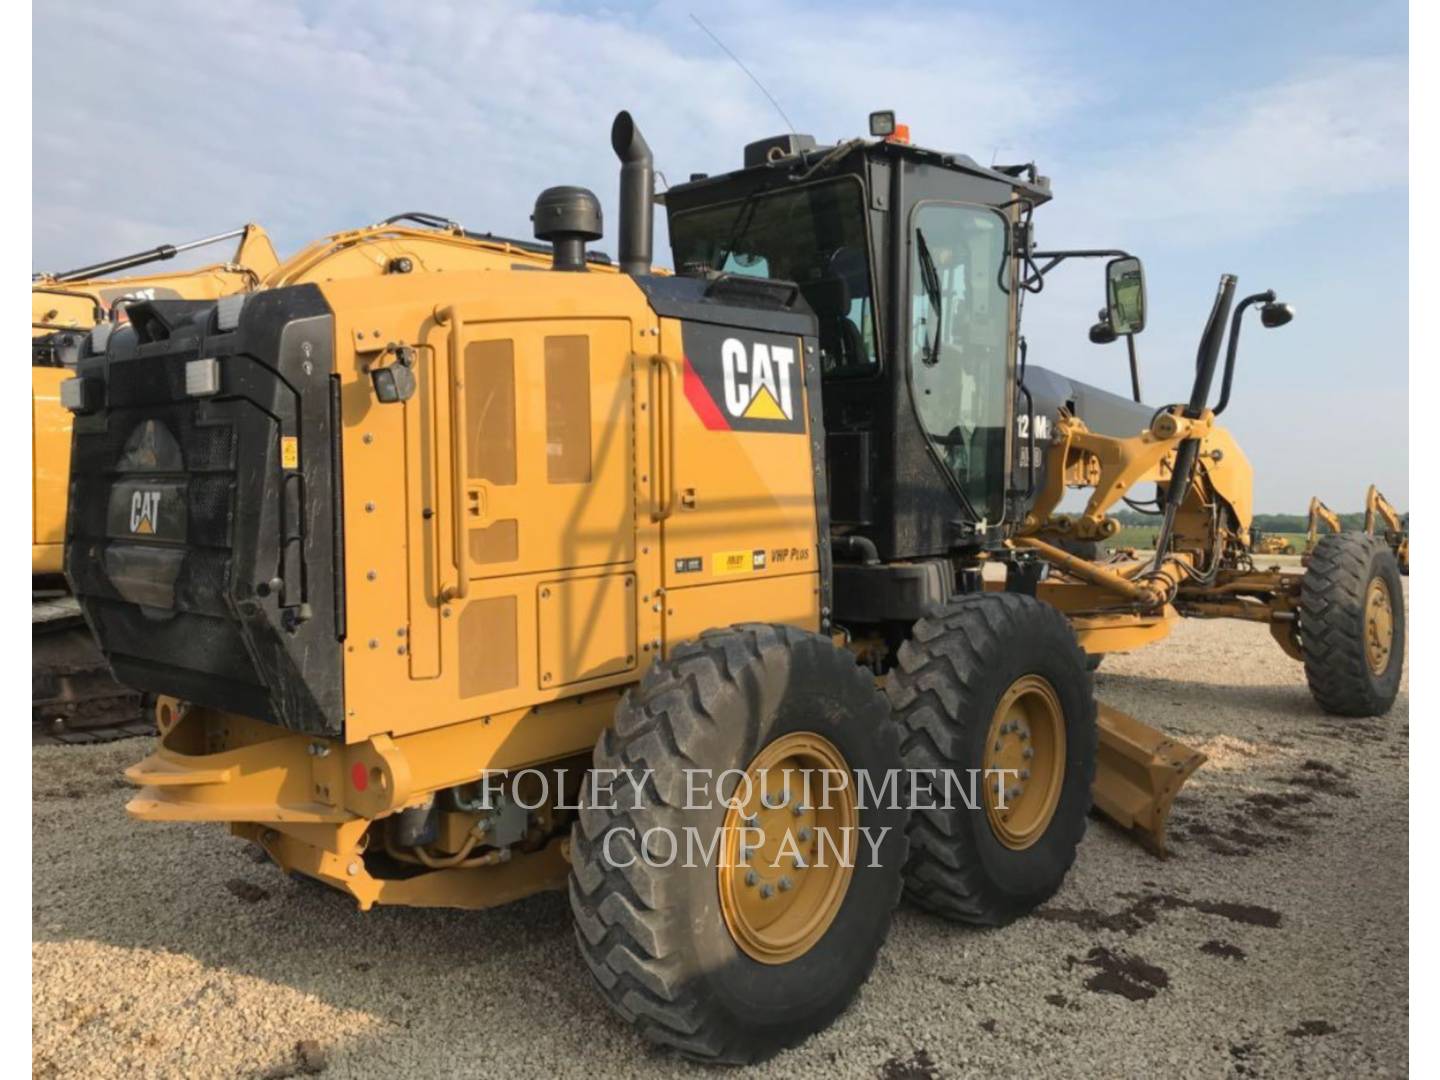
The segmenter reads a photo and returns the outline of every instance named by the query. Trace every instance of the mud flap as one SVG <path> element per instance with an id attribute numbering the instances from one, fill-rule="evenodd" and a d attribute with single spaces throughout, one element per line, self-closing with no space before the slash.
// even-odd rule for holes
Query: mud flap
<path id="1" fill-rule="evenodd" d="M 1174 798 L 1188 777 L 1207 759 L 1204 754 L 1103 703 L 1098 705 L 1099 746 L 1093 794 L 1094 808 L 1124 828 L 1133 830 L 1140 842 L 1157 855 L 1166 855 L 1166 825 Z"/>

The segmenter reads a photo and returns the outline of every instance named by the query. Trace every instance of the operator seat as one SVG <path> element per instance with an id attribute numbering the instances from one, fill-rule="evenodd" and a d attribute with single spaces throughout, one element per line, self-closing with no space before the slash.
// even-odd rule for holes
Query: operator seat
<path id="1" fill-rule="evenodd" d="M 829 372 L 862 369 L 867 362 L 864 340 L 860 330 L 848 316 L 851 305 L 850 289 L 844 277 L 828 276 L 801 286 L 801 291 L 818 318 L 818 335 L 821 354 L 822 372 Z"/>

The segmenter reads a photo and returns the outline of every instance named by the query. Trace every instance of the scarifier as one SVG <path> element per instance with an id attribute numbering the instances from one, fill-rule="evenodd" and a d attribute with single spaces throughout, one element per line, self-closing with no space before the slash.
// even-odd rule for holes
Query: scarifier
<path id="1" fill-rule="evenodd" d="M 580 949 L 608 1001 L 648 1037 L 704 1061 L 757 1061 L 831 1023 L 869 975 L 899 895 L 962 923 L 1002 925 L 1051 897 L 1073 861 L 1092 804 L 1161 849 L 1169 804 L 1202 755 L 1093 700 L 1091 659 L 1159 639 L 1180 615 L 1257 619 L 1306 667 L 1320 704 L 1347 715 L 1385 712 L 1395 695 L 1403 647 L 1403 602 L 1391 552 L 1378 537 L 1327 536 L 1304 576 L 1255 571 L 1249 556 L 1251 466 L 1216 418 L 1230 398 L 1241 315 L 1255 305 L 1270 327 L 1291 315 L 1269 292 L 1234 303 L 1235 278 L 1222 277 L 1185 404 L 1141 405 L 1133 336 L 1144 327 L 1144 272 L 1127 252 L 1036 250 L 1030 215 L 1051 193 L 1033 167 L 987 168 L 964 156 L 912 146 L 891 113 L 872 116 L 871 137 L 824 146 L 794 133 L 748 145 L 741 170 L 671 186 L 665 196 L 676 275 L 652 271 L 653 158 L 630 116 L 620 113 L 610 133 L 621 168 L 618 268 L 588 261 L 585 247 L 603 234 L 599 201 L 584 188 L 549 188 L 536 202 L 536 237 L 554 246 L 551 267 L 307 281 L 220 304 L 154 301 L 131 308 L 132 332 L 79 363 L 66 570 L 118 677 L 160 698 L 160 748 L 126 773 L 141 789 L 128 808 L 143 821 L 223 821 L 280 865 L 347 893 L 360 904 L 487 907 L 545 889 L 569 888 Z M 1128 342 L 1134 401 L 1025 363 L 1020 306 L 1057 264 L 1106 257 L 1106 310 L 1091 339 Z M 899 774 L 947 778 L 985 771 L 979 801 L 859 798 L 859 783 L 815 800 L 802 780 Z M 1116 527 L 1105 511 L 1149 482 L 1162 523 L 1156 551 L 1100 559 L 1095 549 Z M 720 861 L 665 859 L 663 836 L 716 835 Z M 878 837 L 868 858 L 818 859 L 818 836 Z M 692 798 L 692 774 L 749 778 L 732 800 Z M 1057 511 L 1067 486 L 1094 489 L 1080 514 Z M 1219 404 L 1208 404 L 1230 318 Z"/>

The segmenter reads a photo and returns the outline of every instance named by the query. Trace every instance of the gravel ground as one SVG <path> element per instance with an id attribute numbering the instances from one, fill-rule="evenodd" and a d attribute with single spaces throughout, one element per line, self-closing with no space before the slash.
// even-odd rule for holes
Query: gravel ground
<path id="1" fill-rule="evenodd" d="M 1107 824 L 1094 820 L 1066 886 L 1038 915 L 1000 931 L 970 931 L 902 908 L 873 978 L 837 1025 L 757 1071 L 774 1076 L 841 1075 L 903 1080 L 975 1074 L 1017 1076 L 1231 1076 L 1405 1074 L 1407 1057 L 1407 689 L 1384 720 L 1327 718 L 1311 702 L 1301 672 L 1257 625 L 1182 623 L 1169 641 L 1132 656 L 1110 656 L 1096 679 L 1100 699 L 1167 729 L 1211 756 L 1175 805 L 1173 858 L 1155 860 Z M 602 1005 L 576 952 L 565 897 L 554 893 L 488 913 L 386 909 L 361 916 L 341 896 L 286 880 L 218 826 L 136 825 L 125 818 L 122 767 L 148 750 L 146 739 L 102 746 L 34 748 L 33 1049 L 36 1076 L 362 1076 L 702 1074 L 641 1042 Z"/>

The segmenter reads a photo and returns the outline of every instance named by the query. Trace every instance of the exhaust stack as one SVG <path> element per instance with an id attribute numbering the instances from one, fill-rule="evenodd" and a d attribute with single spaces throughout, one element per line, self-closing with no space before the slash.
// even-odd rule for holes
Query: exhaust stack
<path id="1" fill-rule="evenodd" d="M 631 275 L 651 273 L 653 254 L 654 180 L 653 155 L 628 111 L 620 111 L 614 120 L 611 135 L 612 147 L 621 161 L 618 260 L 621 271 Z"/>

